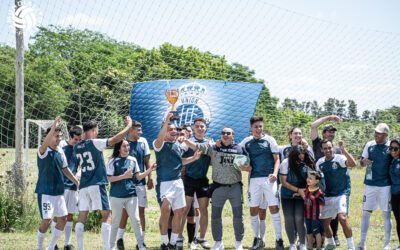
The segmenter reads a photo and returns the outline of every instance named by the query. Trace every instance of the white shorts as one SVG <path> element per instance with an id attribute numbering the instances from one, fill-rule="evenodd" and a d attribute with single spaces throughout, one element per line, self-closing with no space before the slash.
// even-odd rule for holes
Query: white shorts
<path id="1" fill-rule="evenodd" d="M 64 195 L 53 196 L 51 195 L 42 194 L 38 194 L 38 199 L 39 211 L 41 215 L 42 219 L 51 219 L 54 217 L 60 217 L 67 216 L 68 214 L 66 205 L 64 197 Z"/>
<path id="2" fill-rule="evenodd" d="M 79 198 L 78 203 L 79 211 L 89 211 L 91 212 L 97 210 L 110 210 L 110 203 L 108 198 L 106 186 L 104 185 L 91 185 L 93 186 L 86 187 L 79 190 Z"/>
<path id="3" fill-rule="evenodd" d="M 369 211 L 373 211 L 377 209 L 379 204 L 380 209 L 383 211 L 391 211 L 391 203 L 390 205 L 391 195 L 390 186 L 384 186 L 382 187 L 365 185 L 364 195 L 363 200 L 363 210 Z"/>
<path id="4" fill-rule="evenodd" d="M 140 186 L 135 186 L 136 190 L 137 197 L 138 201 L 138 206 L 141 207 L 147 208 L 148 207 L 147 196 L 146 186 L 144 185 Z"/>
<path id="5" fill-rule="evenodd" d="M 263 205 L 265 206 L 279 206 L 280 205 L 278 188 L 277 181 L 270 183 L 268 177 L 259 177 L 255 178 L 250 178 L 250 182 L 248 190 L 248 207 L 259 207 Z"/>
<path id="6" fill-rule="evenodd" d="M 182 179 L 177 180 L 161 182 L 160 187 L 160 194 L 161 202 L 166 198 L 170 203 L 173 211 L 184 207 L 186 206 L 184 187 Z"/>
<path id="7" fill-rule="evenodd" d="M 343 214 L 347 214 L 347 203 L 346 194 L 345 196 L 344 194 L 339 196 L 325 197 L 325 205 L 323 208 L 322 215 L 322 219 L 325 219 L 330 218 L 335 219 L 337 215 L 343 213 Z"/>
<path id="8" fill-rule="evenodd" d="M 66 189 L 65 188 L 64 195 L 65 201 L 68 213 L 69 214 L 76 214 L 79 212 L 78 207 L 78 192 L 74 190 Z"/>

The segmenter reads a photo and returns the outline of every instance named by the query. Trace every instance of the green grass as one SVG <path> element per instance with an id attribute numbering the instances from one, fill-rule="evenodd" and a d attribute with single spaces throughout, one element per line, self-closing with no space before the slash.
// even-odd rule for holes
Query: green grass
<path id="1" fill-rule="evenodd" d="M 28 187 L 26 194 L 30 208 L 30 213 L 38 218 L 16 229 L 13 233 L 0 233 L 0 249 L 35 249 L 36 243 L 36 229 L 41 221 L 35 200 L 34 188 L 37 176 L 36 159 L 36 150 L 32 149 L 30 153 L 31 164 L 29 166 L 30 173 L 27 179 Z M 360 233 L 360 223 L 362 212 L 362 202 L 364 187 L 363 182 L 365 170 L 360 168 L 355 168 L 350 171 L 352 183 L 352 191 L 350 199 L 350 224 L 353 230 L 353 236 L 355 244 L 359 243 Z M 146 211 L 146 245 L 151 248 L 158 248 L 160 243 L 160 239 L 158 227 L 158 221 L 160 213 L 158 205 L 156 202 L 154 189 L 148 192 L 149 207 Z M 378 210 L 373 213 L 367 239 L 367 245 L 368 249 L 381 249 L 384 241 L 384 227 L 382 213 Z M 224 232 L 223 241 L 226 248 L 233 248 L 234 240 L 234 235 L 232 223 L 232 215 L 229 202 L 226 203 L 223 213 L 223 220 Z M 7 149 L 0 149 L 0 175 L 4 176 L 6 171 L 9 170 L 13 160 L 14 154 L 13 150 Z M 93 232 L 85 232 L 84 239 L 85 249 L 101 249 L 102 245 L 101 234 Z M 253 237 L 250 221 L 249 210 L 245 202 L 244 207 L 245 235 L 243 243 L 245 248 L 250 248 L 252 243 Z M 271 222 L 271 216 L 267 213 L 266 249 L 273 249 L 275 237 Z M 135 237 L 129 225 L 128 231 L 125 235 L 125 246 L 129 249 L 134 249 L 136 242 Z M 393 222 L 391 247 L 394 248 L 399 245 L 396 232 L 394 219 L 392 215 Z M 346 240 L 340 227 L 339 234 L 342 246 L 337 249 L 346 249 Z M 243 176 L 245 201 L 247 197 L 246 193 L 247 189 L 247 172 Z M 213 245 L 210 227 L 207 232 L 206 239 Z M 283 229 L 283 238 L 287 248 L 288 242 L 283 225 Z M 111 154 L 111 150 L 106 150 L 105 155 L 106 161 Z M 49 242 L 51 237 L 49 233 L 45 240 L 45 247 Z M 73 232 L 72 239 L 72 243 L 76 246 L 75 234 Z M 64 239 L 63 236 L 59 241 L 59 245 L 63 245 Z M 211 180 L 211 169 L 208 176 Z M 154 161 L 154 154 L 151 159 Z M 282 220 L 283 222 L 283 216 L 281 212 Z M 3 156 L 6 151 L 8 152 Z"/>

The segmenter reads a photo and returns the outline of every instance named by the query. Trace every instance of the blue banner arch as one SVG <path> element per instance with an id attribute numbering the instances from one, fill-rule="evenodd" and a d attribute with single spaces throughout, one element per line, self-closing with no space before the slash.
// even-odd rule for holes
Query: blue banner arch
<path id="1" fill-rule="evenodd" d="M 231 127 L 235 132 L 235 142 L 239 142 L 249 135 L 250 127 L 249 119 L 253 116 L 255 109 L 263 84 L 253 83 L 220 81 L 210 80 L 166 80 L 137 83 L 133 85 L 131 97 L 130 115 L 133 119 L 142 123 L 143 135 L 149 142 L 150 147 L 157 136 L 163 121 L 167 113 L 171 110 L 171 105 L 167 100 L 165 94 L 165 90 L 170 89 L 179 89 L 179 97 L 175 106 L 180 114 L 180 120 L 176 121 L 177 126 L 188 124 L 193 125 L 194 118 L 203 117 L 207 122 L 207 131 L 206 136 L 215 140 L 220 138 L 220 134 L 223 128 L 227 126 Z"/>

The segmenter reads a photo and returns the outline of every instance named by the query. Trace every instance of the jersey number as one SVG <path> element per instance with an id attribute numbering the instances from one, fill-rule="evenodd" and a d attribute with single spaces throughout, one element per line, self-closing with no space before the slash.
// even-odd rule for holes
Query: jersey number
<path id="1" fill-rule="evenodd" d="M 77 154 L 77 158 L 79 159 L 82 172 L 91 171 L 95 169 L 95 165 L 92 157 L 91 152 L 85 152 L 82 154 Z M 85 164 L 83 164 L 84 162 L 85 160 Z"/>

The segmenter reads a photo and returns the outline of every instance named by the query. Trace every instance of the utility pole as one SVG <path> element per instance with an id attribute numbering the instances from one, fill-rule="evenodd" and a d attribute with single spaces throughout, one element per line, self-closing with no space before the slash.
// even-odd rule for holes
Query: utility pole
<path id="1" fill-rule="evenodd" d="M 16 26 L 16 77 L 15 100 L 16 109 L 15 118 L 15 161 L 12 172 L 13 178 L 14 190 L 15 198 L 22 202 L 25 186 L 25 181 L 23 171 L 24 171 L 23 162 L 23 152 L 24 144 L 23 140 L 24 136 L 24 42 L 23 29 Z M 15 0 L 15 11 L 22 6 L 22 0 Z"/>

